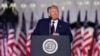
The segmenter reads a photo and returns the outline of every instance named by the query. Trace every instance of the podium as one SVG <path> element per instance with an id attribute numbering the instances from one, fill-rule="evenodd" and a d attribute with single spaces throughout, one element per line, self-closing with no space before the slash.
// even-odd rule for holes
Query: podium
<path id="1" fill-rule="evenodd" d="M 31 47 L 31 51 L 30 49 L 31 53 L 31 56 L 71 56 L 71 48 L 70 41 L 68 36 L 34 36 L 33 34 L 32 38 Z"/>

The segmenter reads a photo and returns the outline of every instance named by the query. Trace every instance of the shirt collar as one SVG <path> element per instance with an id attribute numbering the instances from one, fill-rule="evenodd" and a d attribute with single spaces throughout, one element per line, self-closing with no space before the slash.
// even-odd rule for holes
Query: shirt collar
<path id="1" fill-rule="evenodd" d="M 51 20 L 52 23 L 54 21 L 56 24 L 58 22 L 58 18 L 57 20 Z"/>

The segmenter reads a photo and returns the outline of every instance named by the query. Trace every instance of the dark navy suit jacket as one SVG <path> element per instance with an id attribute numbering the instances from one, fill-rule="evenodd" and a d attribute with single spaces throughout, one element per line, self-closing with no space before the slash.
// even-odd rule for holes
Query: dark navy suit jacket
<path id="1" fill-rule="evenodd" d="M 51 20 L 50 18 L 44 18 L 46 19 L 41 19 L 39 20 L 35 29 L 33 33 L 33 35 L 50 35 L 50 26 L 51 22 L 50 24 Z M 71 33 L 69 24 L 63 21 L 58 19 L 58 22 L 56 32 L 60 34 L 61 35 L 66 35 L 70 36 L 70 41 L 72 41 L 72 34 Z"/>

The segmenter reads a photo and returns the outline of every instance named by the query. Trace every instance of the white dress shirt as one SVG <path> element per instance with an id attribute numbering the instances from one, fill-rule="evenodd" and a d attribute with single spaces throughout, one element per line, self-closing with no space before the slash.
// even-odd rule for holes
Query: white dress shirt
<path id="1" fill-rule="evenodd" d="M 54 25 L 55 31 L 56 32 L 58 21 L 59 20 L 51 20 L 51 27 L 54 21 Z"/>

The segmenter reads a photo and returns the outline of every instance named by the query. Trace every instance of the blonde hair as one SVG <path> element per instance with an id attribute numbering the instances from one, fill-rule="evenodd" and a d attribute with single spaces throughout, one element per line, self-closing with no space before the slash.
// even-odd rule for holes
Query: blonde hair
<path id="1" fill-rule="evenodd" d="M 54 5 L 52 5 L 47 8 L 47 12 L 49 12 L 50 9 L 53 8 L 57 9 L 59 12 L 58 6 Z"/>

